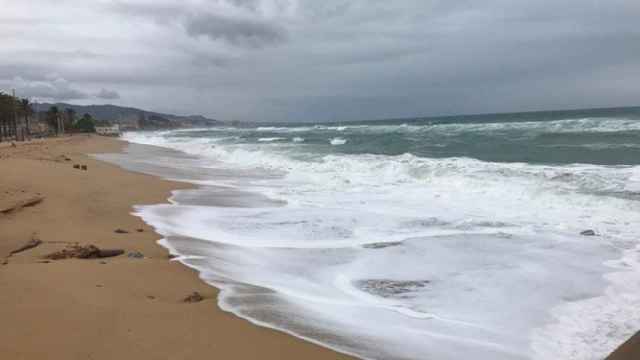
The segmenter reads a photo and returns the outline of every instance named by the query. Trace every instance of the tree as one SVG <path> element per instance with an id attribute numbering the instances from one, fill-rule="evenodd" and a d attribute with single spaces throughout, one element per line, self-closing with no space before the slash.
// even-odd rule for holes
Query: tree
<path id="1" fill-rule="evenodd" d="M 57 134 L 61 131 L 60 126 L 59 120 L 60 112 L 57 106 L 56 107 L 55 105 L 50 107 L 48 111 L 46 113 L 46 121 L 49 125 L 51 127 L 54 129 L 56 134 Z"/>
<path id="2" fill-rule="evenodd" d="M 17 130 L 16 111 L 19 107 L 20 104 L 16 98 L 10 95 L 0 92 L 0 140 L 6 138 L 10 138 L 15 137 L 17 140 Z"/>
<path id="3" fill-rule="evenodd" d="M 33 109 L 28 98 L 24 98 L 20 100 L 20 107 L 25 121 L 26 131 L 27 135 L 31 135 L 30 130 L 31 132 L 30 125 L 30 117 L 33 113 Z"/>
<path id="4" fill-rule="evenodd" d="M 64 111 L 64 127 L 67 129 L 72 129 L 74 125 L 75 121 L 76 112 L 74 109 L 70 108 L 66 108 Z"/>
<path id="5" fill-rule="evenodd" d="M 76 129 L 82 132 L 95 132 L 95 122 L 91 115 L 87 113 L 85 113 L 82 117 L 82 118 L 77 121 L 75 125 Z"/>
<path id="6" fill-rule="evenodd" d="M 11 97 L 8 95 L 0 92 L 0 140 L 9 137 L 9 126 Z"/>

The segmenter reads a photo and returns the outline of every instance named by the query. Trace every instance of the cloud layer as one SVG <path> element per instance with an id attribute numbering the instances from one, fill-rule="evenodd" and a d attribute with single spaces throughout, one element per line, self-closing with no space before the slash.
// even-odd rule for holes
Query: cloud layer
<path id="1" fill-rule="evenodd" d="M 475 1 L 404 0 L 396 1 L 370 0 L 205 0 L 58 1 L 34 0 L 27 2 L 6 0 L 0 18 L 0 89 L 16 88 L 20 94 L 43 100 L 74 101 L 83 103 L 108 102 L 182 113 L 199 113 L 225 119 L 287 121 L 348 120 L 445 114 L 639 104 L 640 28 L 640 2 L 628 0 L 594 1 L 571 0 L 526 2 L 501 0 Z"/>

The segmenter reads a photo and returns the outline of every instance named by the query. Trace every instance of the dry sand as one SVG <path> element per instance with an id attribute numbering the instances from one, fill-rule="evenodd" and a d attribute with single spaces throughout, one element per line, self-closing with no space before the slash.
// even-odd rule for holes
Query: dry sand
<path id="1" fill-rule="evenodd" d="M 95 160 L 84 154 L 119 151 L 124 144 L 116 139 L 82 136 L 21 143 L 15 147 L 0 144 L 0 264 L 0 292 L 0 358 L 9 360 L 34 359 L 341 359 L 345 356 L 279 332 L 258 327 L 218 309 L 216 304 L 217 290 L 200 281 L 195 272 L 176 262 L 169 261 L 165 250 L 155 243 L 159 236 L 138 218 L 130 215 L 133 205 L 165 202 L 171 190 L 187 186 L 140 174 L 125 171 L 115 166 Z M 144 254 L 144 259 L 131 258 L 126 255 L 102 260 L 68 260 L 44 261 L 43 256 L 77 243 L 81 245 L 93 244 L 101 248 L 122 248 L 127 252 L 138 251 Z M 33 239 L 40 239 L 43 244 L 6 258 L 12 251 L 20 248 Z M 5 213 L 1 211 L 41 196 L 42 202 Z M 183 299 L 195 290 L 204 296 L 204 302 L 184 303 Z M 73 168 L 74 164 L 87 165 L 88 171 Z M 119 228 L 130 232 L 126 234 L 114 233 Z"/>

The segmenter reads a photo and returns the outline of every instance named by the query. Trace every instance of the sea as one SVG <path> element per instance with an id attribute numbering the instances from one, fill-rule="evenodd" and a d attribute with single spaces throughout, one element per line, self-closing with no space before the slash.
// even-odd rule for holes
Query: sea
<path id="1" fill-rule="evenodd" d="M 194 184 L 193 189 L 175 191 L 167 204 L 137 206 L 134 212 L 163 236 L 162 245 L 179 257 L 175 260 L 197 270 L 203 280 L 220 289 L 219 307 L 257 325 L 272 328 L 362 359 L 470 359 L 485 360 L 516 359 L 569 360 L 603 359 L 640 328 L 640 108 L 481 115 L 333 123 L 260 123 L 197 129 L 125 133 L 124 139 L 131 143 L 123 154 L 98 155 L 125 168 Z"/>

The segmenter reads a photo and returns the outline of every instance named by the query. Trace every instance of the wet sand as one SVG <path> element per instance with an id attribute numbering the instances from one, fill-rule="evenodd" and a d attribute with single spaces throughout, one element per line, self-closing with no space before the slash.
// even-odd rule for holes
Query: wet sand
<path id="1" fill-rule="evenodd" d="M 110 138 L 77 136 L 19 144 L 15 147 L 0 143 L 0 306 L 0 358 L 7 359 L 288 359 L 343 359 L 348 357 L 279 332 L 259 327 L 220 310 L 216 305 L 217 290 L 202 282 L 195 272 L 169 259 L 165 249 L 155 243 L 160 237 L 138 218 L 130 215 L 133 205 L 166 202 L 171 190 L 188 187 L 189 185 L 166 181 L 155 177 L 126 171 L 116 166 L 96 160 L 85 154 L 121 151 L 125 143 Z M 103 259 L 44 260 L 45 255 L 76 245 L 94 245 L 103 249 L 124 249 L 125 255 Z M 10 256 L 11 252 L 35 239 L 43 242 L 38 246 Z M 205 299 L 196 303 L 184 303 L 183 298 L 198 291 Z M 139 251 L 145 258 L 139 259 L 127 255 Z M 87 165 L 87 171 L 73 168 L 77 165 Z M 34 199 L 42 200 L 33 204 L 26 204 Z M 115 233 L 118 228 L 128 233 Z"/>
<path id="2" fill-rule="evenodd" d="M 613 353 L 605 360 L 636 360 L 640 359 L 640 332 L 639 332 L 621 346 Z"/>

